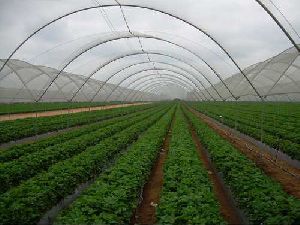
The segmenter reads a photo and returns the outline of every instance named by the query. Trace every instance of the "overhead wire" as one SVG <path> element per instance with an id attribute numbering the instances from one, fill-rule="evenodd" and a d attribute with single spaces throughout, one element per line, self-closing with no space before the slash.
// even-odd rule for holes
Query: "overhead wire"
<path id="1" fill-rule="evenodd" d="M 131 30 L 128 22 L 126 17 L 122 6 L 119 2 L 118 0 L 113 0 L 119 5 L 122 16 L 127 28 L 129 33 L 133 36 L 135 37 L 136 36 Z M 160 75 L 160 74 L 158 70 L 156 68 L 155 64 L 151 59 L 147 51 L 145 51 L 142 43 L 140 37 L 137 37 L 138 41 L 139 44 L 142 52 L 146 53 L 148 61 L 153 64 L 153 68 L 156 72 L 159 77 Z"/>
<path id="2" fill-rule="evenodd" d="M 299 39 L 300 39 L 300 35 L 299 34 L 292 24 L 284 14 L 280 8 L 271 0 L 268 0 L 273 6 L 281 15 L 286 22 L 290 27 L 295 34 L 296 34 Z"/>
<path id="3" fill-rule="evenodd" d="M 101 8 L 98 8 L 102 16 L 109 28 L 111 32 L 115 34 L 118 33 L 117 29 L 115 28 L 113 24 L 109 18 L 108 14 L 106 13 L 105 9 Z M 101 4 L 99 0 L 91 0 L 95 6 L 101 6 Z M 130 42 L 125 41 L 125 43 L 130 50 L 131 50 L 135 49 L 131 46 Z"/>

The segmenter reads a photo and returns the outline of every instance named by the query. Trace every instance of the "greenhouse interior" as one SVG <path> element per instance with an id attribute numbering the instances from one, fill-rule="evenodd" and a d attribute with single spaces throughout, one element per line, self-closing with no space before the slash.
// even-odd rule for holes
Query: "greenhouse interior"
<path id="1" fill-rule="evenodd" d="M 211 225 L 227 224 L 296 225 L 300 223 L 300 0 L 215 0 L 85 0 L 23 0 L 1 0 L 0 5 L 0 189 L 0 225 L 130 225 Z"/>

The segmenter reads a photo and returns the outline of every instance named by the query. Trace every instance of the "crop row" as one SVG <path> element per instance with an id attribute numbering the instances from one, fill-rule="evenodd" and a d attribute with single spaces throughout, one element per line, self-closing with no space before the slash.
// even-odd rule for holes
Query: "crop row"
<path id="1" fill-rule="evenodd" d="M 242 103 L 200 103 L 193 104 L 203 111 L 220 115 L 224 114 L 225 116 L 229 116 L 235 119 L 245 119 L 252 123 L 259 124 L 263 122 L 267 124 L 276 124 L 276 121 L 280 121 L 282 129 L 286 131 L 297 128 L 299 124 L 300 113 L 296 109 L 298 108 L 293 108 L 294 104 L 291 104 L 289 111 L 299 114 L 299 118 L 292 117 L 285 114 L 276 113 L 278 106 L 273 105 L 273 111 L 269 111 L 262 107 L 258 110 L 253 111 L 251 108 L 254 103 L 250 104 Z M 234 118 L 236 114 L 239 118 Z"/>
<path id="2" fill-rule="evenodd" d="M 97 130 L 80 136 L 57 145 L 46 148 L 42 148 L 37 151 L 33 153 L 22 156 L 19 159 L 4 163 L 0 164 L 0 182 L 1 184 L 0 193 L 4 192 L 10 188 L 19 184 L 20 182 L 29 178 L 44 170 L 47 170 L 51 165 L 63 160 L 67 159 L 83 151 L 90 146 L 96 145 L 102 140 L 110 136 L 127 128 L 140 121 L 142 121 L 150 117 L 154 113 L 153 110 L 149 110 L 149 112 L 143 112 L 141 115 L 134 118 L 122 120 L 119 122 L 106 127 L 101 127 Z"/>
<path id="3" fill-rule="evenodd" d="M 300 221 L 300 201 L 284 192 L 281 185 L 265 174 L 251 161 L 246 156 L 241 153 L 230 144 L 219 136 L 193 114 L 186 109 L 185 112 L 195 128 L 202 142 L 209 152 L 214 163 L 218 171 L 222 173 L 226 184 L 230 187 L 234 194 L 239 206 L 246 214 L 251 224 L 298 224 Z"/>
<path id="4" fill-rule="evenodd" d="M 153 105 L 141 105 L 139 106 L 131 106 L 123 108 L 119 108 L 103 110 L 68 114 L 61 115 L 48 117 L 30 118 L 14 120 L 10 121 L 4 121 L 0 122 L 0 143 L 4 143 L 26 137 L 34 136 L 35 135 L 58 130 L 66 128 L 92 123 L 106 119 L 125 114 L 153 107 Z"/>
<path id="5" fill-rule="evenodd" d="M 236 107 L 232 109 L 225 105 L 221 105 L 224 107 L 218 107 L 212 104 L 211 106 L 207 104 L 202 105 L 202 104 L 196 104 L 195 106 L 202 111 L 209 114 L 214 116 L 220 119 L 219 116 L 222 115 L 222 120 L 229 120 L 233 122 L 241 123 L 249 126 L 261 128 L 266 132 L 271 133 L 275 133 L 281 138 L 293 141 L 293 142 L 300 143 L 300 138 L 289 131 L 300 131 L 299 125 L 300 125 L 299 121 L 292 121 L 294 122 L 289 121 L 289 118 L 275 115 L 271 116 L 262 111 L 263 112 L 254 112 L 242 110 L 238 110 Z M 280 124 L 280 129 L 278 129 L 278 124 Z"/>
<path id="6" fill-rule="evenodd" d="M 282 121 L 278 120 L 274 123 L 269 123 L 265 121 L 259 123 L 253 122 L 255 115 L 253 119 L 245 118 L 237 112 L 231 113 L 226 112 L 221 109 L 208 110 L 204 110 L 200 105 L 194 105 L 195 109 L 196 109 L 219 121 L 223 123 L 255 138 L 259 140 L 260 139 L 267 144 L 277 149 L 281 150 L 293 158 L 300 160 L 300 154 L 299 150 L 300 146 L 299 132 L 299 127 L 294 127 L 289 130 L 291 131 L 284 130 L 281 125 L 282 125 Z M 222 118 L 218 117 L 222 114 Z M 255 117 L 259 117 L 258 115 Z"/>
<path id="7" fill-rule="evenodd" d="M 155 124 L 150 128 L 128 149 L 127 153 L 121 156 L 116 162 L 113 167 L 98 178 L 95 183 L 88 188 L 73 204 L 58 217 L 56 224 L 107 224 L 130 224 L 130 219 L 135 207 L 137 207 L 139 194 L 150 173 L 152 165 L 157 157 L 159 151 L 174 113 L 174 109 L 169 112 Z"/>
<path id="8" fill-rule="evenodd" d="M 276 102 L 270 103 L 272 102 L 266 102 L 262 103 L 258 102 L 212 102 L 204 103 L 204 101 L 201 105 L 205 108 L 211 108 L 215 107 L 216 108 L 235 111 L 251 113 L 252 115 L 259 114 L 262 112 L 266 114 L 271 118 L 273 116 L 286 118 L 286 121 L 294 121 L 300 118 L 300 104 L 298 103 Z"/>
<path id="9" fill-rule="evenodd" d="M 208 176 L 207 170 L 199 159 L 196 148 L 192 139 L 187 122 L 183 115 L 182 110 L 178 110 L 176 116 L 174 125 L 172 131 L 172 135 L 169 148 L 168 157 L 164 166 L 164 182 L 157 213 L 158 220 L 158 224 L 226 224 L 226 223 L 220 213 L 220 206 L 213 192 L 213 188 Z"/>
<path id="10" fill-rule="evenodd" d="M 17 113 L 40 112 L 43 111 L 59 110 L 64 109 L 69 109 L 87 107 L 103 106 L 104 105 L 118 104 L 121 102 L 40 102 L 38 103 L 22 103 L 0 104 L 0 115 L 4 114 Z"/>
<path id="11" fill-rule="evenodd" d="M 119 153 L 136 140 L 142 132 L 161 118 L 166 112 L 166 110 L 154 114 L 146 120 L 136 123 L 132 126 L 105 139 L 98 144 L 85 150 L 79 154 L 68 159 L 55 164 L 46 171 L 41 173 L 34 177 L 22 183 L 21 185 L 11 189 L 0 196 L 0 224 L 33 224 L 37 222 L 46 211 L 61 200 L 65 196 L 72 193 L 78 185 L 87 181 L 98 175 L 104 170 L 106 165 Z"/>
<path id="12" fill-rule="evenodd" d="M 144 114 L 150 111 L 157 110 L 157 107 L 146 109 L 135 112 L 126 114 L 122 116 L 117 113 L 115 117 L 95 123 L 90 124 L 83 126 L 71 131 L 65 132 L 65 133 L 46 138 L 37 141 L 33 143 L 23 144 L 16 145 L 10 148 L 0 151 L 0 163 L 1 163 L 17 159 L 22 156 L 32 153 L 51 146 L 53 147 L 63 143 L 70 140 L 95 131 L 101 128 L 109 126 L 115 123 L 130 119 Z M 115 116 L 115 111 L 111 111 L 111 116 Z"/>

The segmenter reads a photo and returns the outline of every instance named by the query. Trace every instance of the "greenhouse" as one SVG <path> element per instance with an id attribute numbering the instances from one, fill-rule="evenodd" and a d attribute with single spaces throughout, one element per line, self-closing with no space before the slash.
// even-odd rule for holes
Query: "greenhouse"
<path id="1" fill-rule="evenodd" d="M 300 224 L 300 4 L 297 0 L 215 0 L 93 0 L 35 1 L 2 0 L 0 4 L 0 181 L 0 225 L 86 225 L 134 224 L 139 225 L 173 225 L 252 224 L 293 225 Z"/>

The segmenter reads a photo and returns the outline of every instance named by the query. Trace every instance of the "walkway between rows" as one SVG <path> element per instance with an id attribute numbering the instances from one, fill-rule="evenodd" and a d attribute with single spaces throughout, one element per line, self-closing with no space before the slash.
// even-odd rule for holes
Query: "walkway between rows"
<path id="1" fill-rule="evenodd" d="M 14 120 L 19 119 L 29 118 L 40 117 L 46 117 L 59 115 L 66 114 L 76 113 L 90 111 L 101 110 L 117 108 L 137 105 L 150 104 L 148 103 L 128 103 L 126 104 L 106 105 L 102 106 L 88 107 L 81 108 L 65 109 L 49 111 L 38 112 L 28 113 L 20 113 L 12 114 L 0 115 L 0 121 Z"/>

